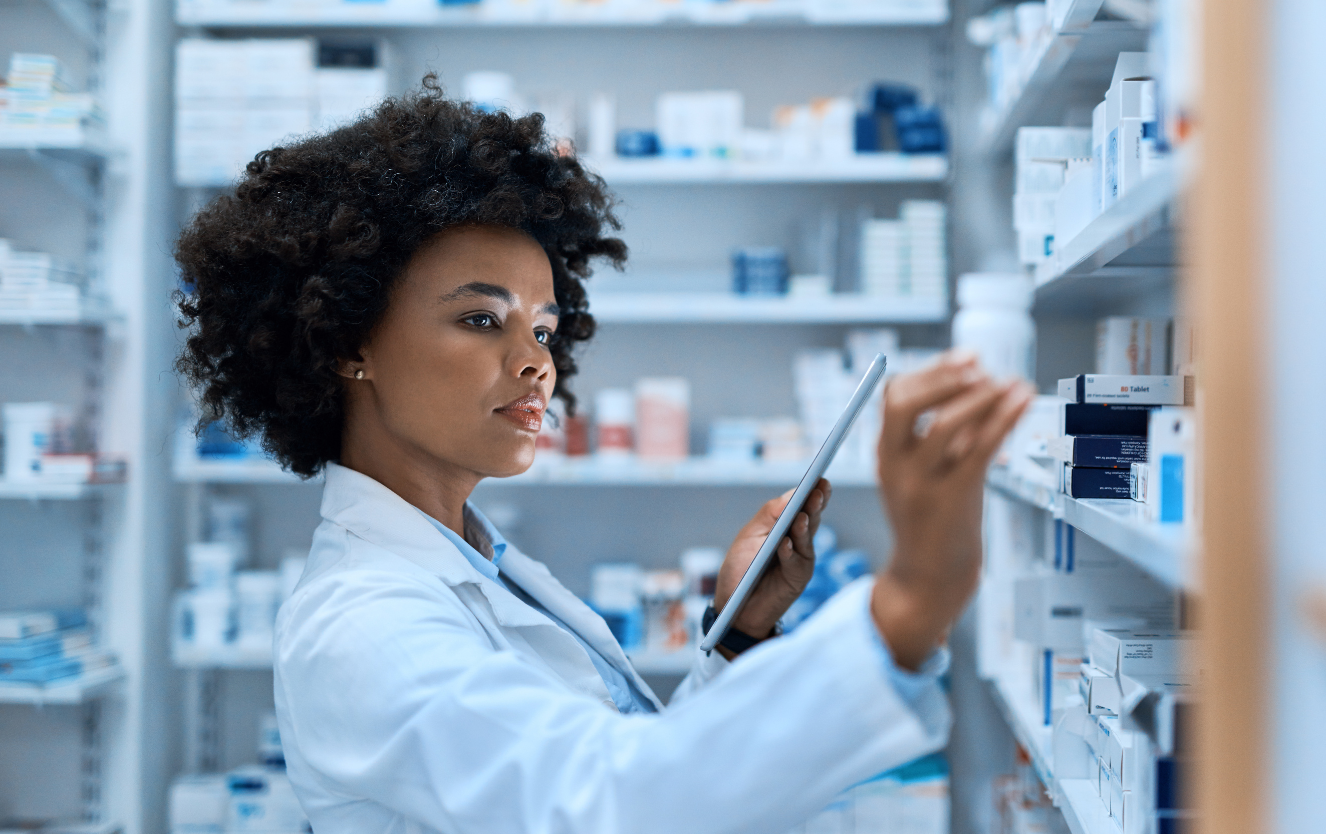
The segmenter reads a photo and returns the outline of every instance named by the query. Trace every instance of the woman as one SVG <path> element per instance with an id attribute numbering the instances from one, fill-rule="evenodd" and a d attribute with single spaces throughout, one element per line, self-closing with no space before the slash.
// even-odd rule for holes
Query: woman
<path id="1" fill-rule="evenodd" d="M 386 102 L 353 125 L 258 155 L 232 198 L 222 197 L 198 215 L 180 239 L 176 255 L 191 289 L 180 305 L 192 330 L 179 367 L 201 390 L 206 419 L 225 419 L 298 474 L 326 473 L 322 517 L 299 588 L 281 609 L 276 638 L 275 697 L 290 778 L 318 834 L 382 832 L 783 832 L 855 782 L 942 746 L 950 719 L 936 680 L 946 661 L 940 643 L 978 581 L 983 474 L 989 458 L 1030 399 L 1026 386 L 992 383 L 968 357 L 951 355 L 927 372 L 894 380 L 887 390 L 879 475 L 897 546 L 888 568 L 843 592 L 793 634 L 775 639 L 777 620 L 806 585 L 813 566 L 812 537 L 832 491 L 822 480 L 780 546 L 777 562 L 735 624 L 737 633 L 711 656 L 700 655 L 667 711 L 633 669 L 604 623 L 535 561 L 509 545 L 466 500 L 481 478 L 514 476 L 530 466 L 544 410 L 552 395 L 568 399 L 572 347 L 594 333 L 582 283 L 596 255 L 621 265 L 625 251 L 604 185 L 570 158 L 553 154 L 539 115 L 516 119 L 448 101 L 429 78 L 422 93 Z M 738 534 L 720 571 L 715 606 L 720 610 L 788 498 L 769 501 Z"/>

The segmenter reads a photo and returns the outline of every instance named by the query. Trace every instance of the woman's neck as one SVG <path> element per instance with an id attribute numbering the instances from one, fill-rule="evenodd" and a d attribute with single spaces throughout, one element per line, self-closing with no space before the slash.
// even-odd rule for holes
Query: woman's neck
<path id="1" fill-rule="evenodd" d="M 340 464 L 374 479 L 426 514 L 440 522 L 458 535 L 465 536 L 463 507 L 482 476 L 436 458 L 419 448 L 407 448 L 396 438 L 374 431 L 353 431 L 348 423 L 343 434 Z"/>

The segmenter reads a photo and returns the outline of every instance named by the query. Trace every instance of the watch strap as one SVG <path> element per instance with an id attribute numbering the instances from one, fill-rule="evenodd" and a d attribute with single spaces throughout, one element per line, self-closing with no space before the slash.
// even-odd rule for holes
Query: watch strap
<path id="1" fill-rule="evenodd" d="M 733 627 L 729 627 L 723 638 L 719 641 L 718 645 L 731 651 L 735 654 L 740 654 L 761 642 L 765 638 L 756 638 Z M 717 619 L 718 613 L 711 603 L 705 610 L 702 621 L 702 631 L 706 635 Z"/>

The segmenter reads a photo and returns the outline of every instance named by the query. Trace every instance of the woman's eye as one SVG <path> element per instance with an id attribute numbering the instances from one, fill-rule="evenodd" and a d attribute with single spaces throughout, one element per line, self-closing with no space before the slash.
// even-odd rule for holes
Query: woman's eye
<path id="1" fill-rule="evenodd" d="M 549 331 L 538 331 L 536 334 L 536 338 L 540 344 L 545 345 L 545 346 L 550 344 L 553 337 L 553 333 Z"/>
<path id="2" fill-rule="evenodd" d="M 465 322 L 479 328 L 487 329 L 496 325 L 496 320 L 494 316 L 487 314 L 476 314 L 465 318 Z"/>

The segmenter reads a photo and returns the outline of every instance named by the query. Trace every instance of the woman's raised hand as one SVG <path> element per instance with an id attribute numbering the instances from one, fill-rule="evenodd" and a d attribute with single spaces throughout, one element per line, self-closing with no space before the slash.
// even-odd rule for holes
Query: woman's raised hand
<path id="1" fill-rule="evenodd" d="M 981 370 L 973 354 L 953 351 L 927 370 L 894 378 L 885 389 L 883 425 L 878 448 L 879 484 L 896 541 L 891 561 L 878 573 L 870 611 L 896 660 L 903 668 L 916 669 L 941 642 L 979 583 L 984 478 L 988 464 L 1035 394 L 1030 384 L 1017 381 L 995 382 Z"/>

